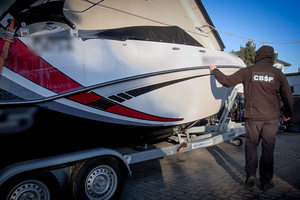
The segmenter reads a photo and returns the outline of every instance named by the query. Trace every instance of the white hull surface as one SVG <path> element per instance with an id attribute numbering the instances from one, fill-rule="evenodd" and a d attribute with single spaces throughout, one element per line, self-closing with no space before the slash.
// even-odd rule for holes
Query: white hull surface
<path id="1" fill-rule="evenodd" d="M 19 37 L 11 44 L 9 56 L 1 73 L 0 88 L 18 97 L 20 103 L 24 102 L 31 103 L 64 113 L 92 120 L 117 124 L 147 127 L 160 127 L 180 125 L 210 116 L 218 112 L 232 89 L 221 86 L 216 80 L 208 68 L 208 64 L 215 64 L 226 74 L 232 74 L 245 65 L 239 58 L 226 53 L 190 45 L 128 39 L 124 40 L 117 40 L 104 38 L 83 38 L 79 35 L 69 36 L 71 31 L 63 29 L 59 33 L 52 34 L 47 31 L 26 37 Z M 1 39 L 0 45 L 1 49 L 4 43 Z M 58 37 L 56 34 L 63 35 Z M 45 34 L 49 36 L 40 36 Z"/>

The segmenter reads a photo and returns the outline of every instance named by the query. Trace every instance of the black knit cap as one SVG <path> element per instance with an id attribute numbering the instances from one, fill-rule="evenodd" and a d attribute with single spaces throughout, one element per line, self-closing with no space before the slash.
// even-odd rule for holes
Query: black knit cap
<path id="1" fill-rule="evenodd" d="M 274 63 L 274 48 L 270 46 L 263 46 L 261 47 L 257 50 L 255 59 L 255 63 L 261 60 L 266 60 L 270 62 L 270 63 Z"/>

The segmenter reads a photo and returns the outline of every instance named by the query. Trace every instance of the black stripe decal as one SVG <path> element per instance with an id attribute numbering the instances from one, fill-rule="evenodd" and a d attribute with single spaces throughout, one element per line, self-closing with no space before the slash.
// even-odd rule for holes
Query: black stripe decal
<path id="1" fill-rule="evenodd" d="M 117 96 L 124 98 L 128 100 L 132 98 L 132 96 L 127 95 L 129 94 L 122 93 L 118 93 Z"/>
<path id="2" fill-rule="evenodd" d="M 86 105 L 97 108 L 103 110 L 105 110 L 109 108 L 109 106 L 107 105 L 102 104 L 98 102 L 91 102 Z"/>
<path id="3" fill-rule="evenodd" d="M 114 100 L 121 103 L 125 101 L 126 100 L 115 95 L 110 96 L 108 98 L 112 100 Z"/>
<path id="4" fill-rule="evenodd" d="M 55 95 L 48 97 L 41 97 L 34 100 L 28 100 L 24 102 L 22 101 L 4 102 L 0 102 L 0 106 L 5 105 L 3 106 L 12 105 L 21 105 L 25 104 L 27 104 L 25 105 L 42 103 L 55 100 L 61 98 L 67 98 L 65 97 L 70 96 L 83 92 L 90 91 L 94 89 L 111 85 L 128 81 L 140 79 L 141 78 L 145 78 L 153 76 L 167 74 L 185 71 L 189 71 L 203 69 L 208 69 L 208 66 L 197 66 L 193 67 L 189 67 L 177 69 L 162 71 L 145 74 L 119 79 L 98 84 L 82 88 L 77 90 Z M 221 68 L 243 68 L 240 66 L 227 66 L 219 65 L 216 67 Z M 10 71 L 15 72 L 10 69 L 6 67 L 5 68 Z M 211 75 L 213 74 L 207 74 L 205 75 L 201 75 L 204 76 Z"/>
<path id="5" fill-rule="evenodd" d="M 130 90 L 125 92 L 125 93 L 135 97 L 139 96 L 152 91 L 155 90 L 174 84 L 185 81 L 196 78 L 204 76 L 207 76 L 205 75 L 199 75 L 197 76 L 196 76 L 185 78 L 174 80 L 157 84 L 152 85 L 143 87 L 141 88 Z"/>
<path id="6" fill-rule="evenodd" d="M 112 102 L 105 99 L 99 99 L 101 100 L 97 100 L 97 102 L 101 103 L 108 106 L 108 107 L 112 107 L 112 106 L 116 105 L 116 104 Z"/>

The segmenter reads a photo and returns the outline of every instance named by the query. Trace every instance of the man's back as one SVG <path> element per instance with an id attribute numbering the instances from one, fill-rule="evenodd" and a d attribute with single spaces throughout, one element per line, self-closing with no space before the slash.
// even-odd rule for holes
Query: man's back
<path id="1" fill-rule="evenodd" d="M 292 115 L 293 100 L 290 88 L 285 75 L 277 68 L 273 67 L 274 59 L 274 49 L 269 46 L 263 46 L 257 51 L 256 56 L 255 64 L 249 67 L 244 68 L 232 75 L 226 76 L 218 70 L 214 70 L 214 75 L 220 83 L 228 87 L 231 87 L 239 83 L 243 83 L 244 86 L 245 104 L 244 118 L 252 120 L 259 120 L 261 121 L 266 120 L 279 119 L 281 112 L 281 100 L 283 103 L 284 109 L 284 116 L 288 117 Z"/>
<path id="2" fill-rule="evenodd" d="M 279 119 L 281 112 L 280 110 L 281 106 L 281 102 L 280 93 L 284 90 L 285 92 L 290 90 L 288 83 L 283 73 L 277 68 L 273 67 L 271 63 L 265 60 L 260 60 L 254 65 L 247 68 L 247 74 L 245 78 L 244 85 L 245 101 L 245 107 L 244 118 L 256 120 L 266 120 Z"/>
<path id="3" fill-rule="evenodd" d="M 285 76 L 281 71 L 272 66 L 274 62 L 274 49 L 269 46 L 262 46 L 256 53 L 256 60 L 254 65 L 240 70 L 230 76 L 226 76 L 214 65 L 209 66 L 218 81 L 224 86 L 231 87 L 239 83 L 243 83 L 244 87 L 244 105 L 245 131 L 246 135 L 245 154 L 246 161 L 245 170 L 247 174 L 245 185 L 247 187 L 253 187 L 256 179 L 256 173 L 258 166 L 258 159 L 257 148 L 261 139 L 262 147 L 262 152 L 259 165 L 260 166 L 259 171 L 262 191 L 272 188 L 271 180 L 272 180 L 274 172 L 274 152 L 276 137 L 279 127 L 279 119 L 281 112 L 281 102 L 282 100 L 284 110 L 283 111 L 284 119 L 289 120 L 292 113 L 293 103 L 293 99 L 289 85 Z"/>

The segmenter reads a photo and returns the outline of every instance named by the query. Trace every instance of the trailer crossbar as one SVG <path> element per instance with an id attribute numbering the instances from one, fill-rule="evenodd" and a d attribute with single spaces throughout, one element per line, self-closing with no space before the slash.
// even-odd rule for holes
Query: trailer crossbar
<path id="1" fill-rule="evenodd" d="M 245 133 L 245 130 L 243 125 L 241 124 L 237 124 L 233 123 L 233 124 L 227 126 L 232 128 L 222 131 L 214 132 L 199 136 L 195 138 L 191 138 L 192 142 L 183 143 L 166 147 L 156 149 L 148 150 L 131 154 L 129 154 L 124 156 L 128 164 L 131 164 L 141 162 L 166 156 L 173 155 L 180 153 L 188 152 L 189 151 L 206 147 L 212 146 L 231 139 L 239 136 Z M 203 136 L 208 137 L 204 139 L 203 140 Z M 198 131 L 196 127 L 193 129 Z"/>

